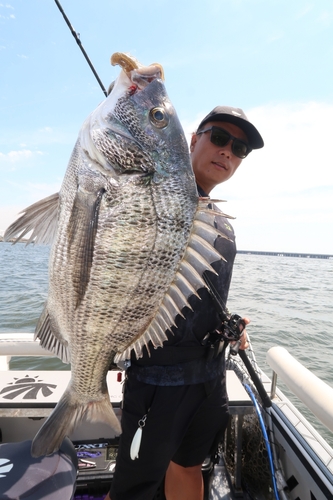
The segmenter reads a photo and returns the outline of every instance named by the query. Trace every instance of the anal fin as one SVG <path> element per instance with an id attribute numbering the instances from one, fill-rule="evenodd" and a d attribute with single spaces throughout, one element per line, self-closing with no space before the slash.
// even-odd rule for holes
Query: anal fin
<path id="1" fill-rule="evenodd" d="M 70 363 L 70 353 L 68 343 L 56 329 L 53 324 L 51 327 L 51 319 L 48 312 L 46 304 L 42 313 L 38 321 L 35 331 L 35 340 L 39 338 L 41 347 L 42 347 L 52 352 L 58 357 L 66 364 Z"/>

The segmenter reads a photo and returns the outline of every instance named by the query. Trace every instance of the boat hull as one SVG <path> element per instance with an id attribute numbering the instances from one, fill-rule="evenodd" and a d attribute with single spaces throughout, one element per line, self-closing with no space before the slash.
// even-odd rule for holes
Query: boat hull
<path id="1" fill-rule="evenodd" d="M 253 495 L 258 500 L 274 500 L 272 474 L 268 462 L 260 421 L 246 387 L 251 386 L 261 405 L 264 426 L 268 431 L 278 488 L 280 500 L 320 500 L 333 499 L 333 450 L 278 388 L 274 391 L 273 405 L 265 408 L 260 399 L 245 367 L 238 356 L 228 358 L 227 385 L 231 418 L 224 441 L 220 443 L 218 456 L 208 458 L 203 467 L 205 486 L 205 500 L 221 500 L 238 498 L 249 499 L 251 487 L 247 478 L 253 475 L 254 482 L 262 486 Z M 33 370 L 13 371 L 8 369 L 6 355 L 41 355 L 38 343 L 32 343 L 32 336 L 23 335 L 21 340 L 14 334 L 8 343 L 0 342 L 0 358 L 2 370 L 0 374 L 0 426 L 3 443 L 17 443 L 32 439 L 57 403 L 70 378 L 70 371 L 39 371 Z M 101 499 L 108 490 L 113 477 L 118 441 L 109 426 L 98 423 L 83 422 L 70 437 L 78 455 L 77 500 L 88 494 L 93 498 Z M 123 373 L 117 369 L 108 373 L 107 383 L 111 402 L 119 419 L 121 418 L 122 383 Z M 267 393 L 271 394 L 271 380 L 259 370 L 263 386 Z M 164 500 L 163 484 L 154 499 Z M 265 468 L 264 480 L 260 483 L 262 477 L 255 476 Z M 255 436 L 259 444 L 253 445 Z M 274 363 L 274 369 L 279 370 L 278 366 Z"/>

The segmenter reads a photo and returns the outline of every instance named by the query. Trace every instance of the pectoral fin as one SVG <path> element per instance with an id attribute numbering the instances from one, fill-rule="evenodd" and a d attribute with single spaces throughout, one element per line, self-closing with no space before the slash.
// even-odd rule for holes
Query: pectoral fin
<path id="1" fill-rule="evenodd" d="M 57 220 L 59 201 L 59 193 L 54 194 L 41 200 L 26 208 L 18 219 L 8 227 L 4 235 L 4 241 L 8 241 L 14 239 L 14 243 L 16 243 L 22 239 L 26 235 L 32 231 L 32 233 L 27 242 L 27 244 L 32 242 L 42 244 L 50 244 L 53 242 L 57 228 Z"/>
<path id="2" fill-rule="evenodd" d="M 68 236 L 69 244 L 68 251 L 70 261 L 76 263 L 75 268 L 75 272 L 72 277 L 73 286 L 76 294 L 76 307 L 79 306 L 85 294 L 90 278 L 90 274 L 93 258 L 100 206 L 105 189 L 101 188 L 97 193 L 90 193 L 79 189 L 75 198 L 68 229 Z"/>

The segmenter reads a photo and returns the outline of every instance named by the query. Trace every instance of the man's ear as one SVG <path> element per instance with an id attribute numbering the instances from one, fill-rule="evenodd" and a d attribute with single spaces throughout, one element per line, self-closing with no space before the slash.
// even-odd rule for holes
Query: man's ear
<path id="1" fill-rule="evenodd" d="M 193 151 L 197 140 L 197 135 L 194 133 L 193 133 L 191 138 L 190 149 L 191 153 Z"/>

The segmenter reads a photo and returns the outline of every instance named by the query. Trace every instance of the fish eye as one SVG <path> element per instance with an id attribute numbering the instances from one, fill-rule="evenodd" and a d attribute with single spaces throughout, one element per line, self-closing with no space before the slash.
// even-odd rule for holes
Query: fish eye
<path id="1" fill-rule="evenodd" d="M 164 128 L 168 125 L 169 121 L 169 118 L 164 108 L 158 107 L 154 107 L 156 108 L 151 109 L 149 115 L 150 120 L 152 124 L 156 126 L 158 128 Z"/>

